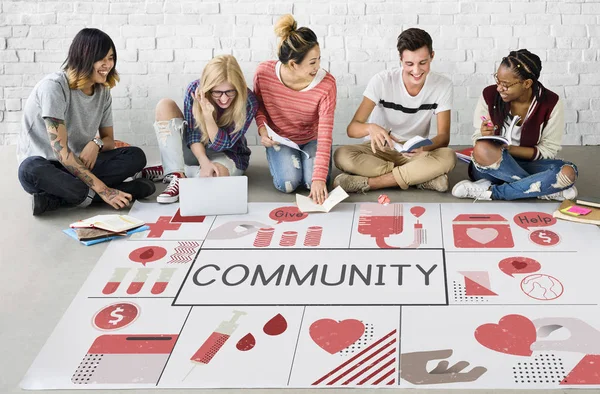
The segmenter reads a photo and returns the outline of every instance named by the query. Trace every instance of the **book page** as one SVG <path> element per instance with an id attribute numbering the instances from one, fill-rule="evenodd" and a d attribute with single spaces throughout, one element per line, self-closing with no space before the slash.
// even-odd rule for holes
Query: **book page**
<path id="1" fill-rule="evenodd" d="M 339 186 L 331 191 L 328 197 L 322 205 L 315 204 L 311 198 L 296 193 L 296 201 L 298 208 L 301 212 L 328 212 L 335 206 L 342 201 L 348 197 L 348 194 Z"/>
<path id="2" fill-rule="evenodd" d="M 403 144 L 394 143 L 394 148 L 398 151 L 402 153 L 409 152 L 416 149 L 420 148 L 424 146 L 432 145 L 434 143 L 430 139 L 419 136 L 414 136 L 408 140 Z"/>
<path id="3" fill-rule="evenodd" d="M 116 232 L 120 232 L 128 230 L 139 226 L 144 224 L 144 222 L 140 220 L 127 215 L 100 215 L 104 217 L 97 221 L 93 223 L 95 227 L 107 230 Z"/>
<path id="4" fill-rule="evenodd" d="M 99 215 L 76 222 L 70 225 L 71 228 L 99 228 L 110 231 L 117 232 L 125 231 L 145 224 L 145 222 L 127 215 L 118 215 Z"/>

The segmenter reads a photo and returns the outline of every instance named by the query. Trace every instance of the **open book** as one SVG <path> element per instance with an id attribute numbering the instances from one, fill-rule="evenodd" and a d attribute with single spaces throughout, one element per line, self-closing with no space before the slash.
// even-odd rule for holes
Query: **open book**
<path id="1" fill-rule="evenodd" d="M 508 145 L 512 145 L 512 132 L 514 128 L 521 119 L 520 115 L 515 115 L 510 123 L 508 127 L 502 127 L 503 132 L 501 135 L 497 135 L 481 136 L 476 139 L 476 141 L 483 140 L 489 140 L 498 143 Z"/>
<path id="2" fill-rule="evenodd" d="M 125 232 L 145 224 L 145 222 L 143 221 L 127 215 L 120 215 L 115 214 L 111 215 L 99 215 L 70 224 L 70 228 L 96 228 L 118 233 Z"/>
<path id="3" fill-rule="evenodd" d="M 322 205 L 314 203 L 312 199 L 306 196 L 296 194 L 296 201 L 298 208 L 301 212 L 329 212 L 332 208 L 345 199 L 349 197 L 347 193 L 339 186 L 332 190 L 329 194 L 328 198 L 324 201 Z"/>
<path id="4" fill-rule="evenodd" d="M 308 153 L 304 151 L 295 143 L 289 139 L 281 136 L 279 135 L 265 123 L 263 123 L 267 131 L 268 135 L 273 141 L 277 142 L 282 145 L 284 145 L 301 152 L 305 155 L 307 159 L 310 157 Z"/>
<path id="5" fill-rule="evenodd" d="M 419 136 L 414 136 L 408 140 L 403 144 L 398 143 L 394 143 L 394 149 L 399 152 L 402 153 L 410 152 L 414 150 L 426 146 L 434 144 L 430 139 Z"/>

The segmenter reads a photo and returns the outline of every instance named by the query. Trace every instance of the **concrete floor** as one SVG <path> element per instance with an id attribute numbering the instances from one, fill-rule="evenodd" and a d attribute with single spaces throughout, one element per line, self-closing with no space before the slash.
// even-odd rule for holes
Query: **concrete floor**
<path id="1" fill-rule="evenodd" d="M 84 211 L 77 209 L 64 209 L 34 218 L 31 213 L 31 198 L 22 189 L 18 181 L 14 146 L 0 146 L 0 168 L 6 168 L 5 186 L 0 196 L 1 217 L 2 223 L 0 245 L 0 341 L 3 349 L 0 358 L 0 393 L 22 393 L 18 384 L 105 249 L 107 244 L 85 247 L 66 237 L 61 230 L 77 219 L 111 211 L 107 205 L 91 207 Z M 560 156 L 575 163 L 579 166 L 580 175 L 577 185 L 581 195 L 600 196 L 600 184 L 598 174 L 600 170 L 600 146 L 588 147 L 566 147 Z M 263 147 L 255 147 L 253 151 L 250 168 L 247 173 L 250 179 L 249 202 L 295 201 L 294 195 L 284 195 L 273 189 Z M 428 202 L 467 202 L 453 198 L 450 193 L 412 190 L 407 191 L 391 190 L 385 191 L 393 202 L 409 201 Z M 466 165 L 460 161 L 450 176 L 450 187 L 466 176 Z M 345 202 L 376 201 L 380 192 L 372 192 L 365 195 L 353 195 Z M 329 393 L 375 393 L 377 389 L 330 389 Z M 144 390 L 95 390 L 94 393 L 142 393 Z M 240 390 L 195 390 L 200 393 L 223 394 L 235 393 Z M 317 389 L 288 389 L 284 393 L 316 393 Z M 285 390 L 241 390 L 246 393 L 277 393 Z M 159 156 L 155 150 L 148 149 L 149 163 Z M 575 390 L 532 390 L 538 393 L 555 393 Z M 414 390 L 415 393 L 439 393 L 439 390 Z M 175 393 L 179 390 L 155 390 L 151 393 Z M 495 393 L 499 390 L 474 390 L 473 393 Z M 600 392 L 600 390 L 587 390 L 586 392 Z M 53 391 L 58 394 L 68 391 Z M 400 391 L 391 389 L 385 392 Z M 510 390 L 515 393 L 522 391 Z"/>

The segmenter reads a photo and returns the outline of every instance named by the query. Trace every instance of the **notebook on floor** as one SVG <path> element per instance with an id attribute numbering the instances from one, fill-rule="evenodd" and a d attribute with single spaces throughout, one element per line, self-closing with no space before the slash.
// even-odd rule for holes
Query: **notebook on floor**
<path id="1" fill-rule="evenodd" d="M 229 176 L 227 177 L 209 177 L 181 178 L 179 182 L 180 196 L 179 194 L 180 206 L 180 211 L 182 216 L 206 216 L 230 214 L 246 214 L 248 209 L 247 203 L 248 191 L 248 178 L 245 176 Z"/>

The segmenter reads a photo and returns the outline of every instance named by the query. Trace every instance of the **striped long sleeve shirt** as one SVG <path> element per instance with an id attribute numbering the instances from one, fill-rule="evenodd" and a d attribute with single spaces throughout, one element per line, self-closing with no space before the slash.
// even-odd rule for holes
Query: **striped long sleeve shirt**
<path id="1" fill-rule="evenodd" d="M 291 140 L 300 145 L 317 139 L 317 150 L 314 165 L 312 180 L 326 181 L 328 173 L 332 143 L 332 135 L 337 92 L 335 78 L 329 73 L 317 84 L 309 90 L 296 91 L 285 86 L 276 75 L 276 61 L 267 61 L 259 64 L 254 77 L 254 90 L 259 103 L 256 119 L 257 126 L 262 127 L 264 122 L 278 134 Z"/>
<path id="2" fill-rule="evenodd" d="M 224 153 L 233 161 L 238 169 L 245 171 L 249 164 L 249 159 L 251 152 L 247 145 L 245 134 L 253 119 L 258 108 L 258 102 L 253 92 L 249 88 L 246 109 L 246 118 L 244 126 L 236 133 L 232 133 L 234 129 L 235 125 L 233 124 L 219 129 L 214 141 L 206 143 L 206 149 Z M 188 85 L 184 99 L 184 119 L 187 124 L 186 142 L 188 147 L 194 143 L 201 143 L 201 132 L 193 116 L 193 109 L 194 93 L 199 84 L 199 80 L 195 80 Z M 224 111 L 216 105 L 217 115 L 220 116 Z"/>

